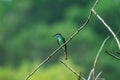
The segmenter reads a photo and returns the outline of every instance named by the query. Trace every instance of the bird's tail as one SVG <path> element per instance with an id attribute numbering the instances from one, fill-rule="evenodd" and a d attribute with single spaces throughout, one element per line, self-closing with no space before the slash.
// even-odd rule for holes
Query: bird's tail
<path id="1" fill-rule="evenodd" d="M 67 47 L 65 46 L 63 47 L 62 48 L 64 52 L 65 57 L 66 61 L 68 59 L 67 52 Z"/>
<path id="2" fill-rule="evenodd" d="M 65 59 L 67 60 L 68 59 L 67 52 L 68 51 L 64 50 Z"/>

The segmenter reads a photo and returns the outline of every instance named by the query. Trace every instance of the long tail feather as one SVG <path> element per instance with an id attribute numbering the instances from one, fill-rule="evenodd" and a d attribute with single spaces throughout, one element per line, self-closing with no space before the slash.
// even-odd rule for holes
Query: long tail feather
<path id="1" fill-rule="evenodd" d="M 65 52 L 64 50 L 65 59 L 67 60 L 68 59 L 67 54 L 66 50 Z"/>
<path id="2" fill-rule="evenodd" d="M 65 59 L 67 60 L 68 59 L 67 55 L 67 51 L 65 47 L 61 48 L 64 50 Z"/>

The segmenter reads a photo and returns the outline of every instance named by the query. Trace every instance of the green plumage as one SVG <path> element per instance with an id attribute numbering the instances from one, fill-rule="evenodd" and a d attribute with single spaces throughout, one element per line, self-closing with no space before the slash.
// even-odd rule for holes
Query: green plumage
<path id="1" fill-rule="evenodd" d="M 57 39 L 57 42 L 59 46 L 63 45 L 65 42 L 65 38 L 59 33 L 55 35 Z M 65 58 L 66 60 L 67 58 L 67 46 L 65 45 L 61 48 L 64 50 Z"/>

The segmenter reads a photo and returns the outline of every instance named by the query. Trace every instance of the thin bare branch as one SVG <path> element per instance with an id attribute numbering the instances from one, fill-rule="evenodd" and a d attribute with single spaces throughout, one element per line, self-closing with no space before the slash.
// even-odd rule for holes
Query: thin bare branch
<path id="1" fill-rule="evenodd" d="M 100 0 L 96 0 L 96 1 L 93 6 L 92 9 L 96 8 L 95 7 L 99 1 Z"/>
<path id="2" fill-rule="evenodd" d="M 84 24 L 80 27 L 79 27 L 77 31 L 74 32 L 66 42 L 54 51 L 50 54 L 52 55 L 50 55 L 41 63 L 27 76 L 25 80 L 28 80 L 40 67 L 49 60 L 50 60 L 53 55 L 55 55 L 55 53 L 59 51 L 62 47 L 70 41 L 83 29 L 88 23 L 89 22 L 92 15 L 92 11 L 91 10 L 87 19 Z"/>
<path id="3" fill-rule="evenodd" d="M 112 34 L 116 41 L 118 45 L 120 51 L 120 43 L 117 37 L 110 27 L 108 25 L 97 13 L 93 8 L 92 11 L 97 17 L 105 26 L 110 32 Z"/>
<path id="4" fill-rule="evenodd" d="M 101 72 L 99 72 L 95 79 L 96 80 L 98 80 L 99 76 L 103 73 Z"/>
<path id="5" fill-rule="evenodd" d="M 110 50 L 112 50 L 112 46 L 115 39 L 114 37 L 113 39 L 110 46 Z M 116 33 L 116 36 L 119 34 L 120 30 L 120 27 Z"/>
<path id="6" fill-rule="evenodd" d="M 91 18 L 92 14 L 94 11 L 93 11 L 95 7 L 99 0 L 96 0 L 95 4 L 93 5 L 92 10 L 91 9 L 87 19 L 86 20 L 84 24 L 80 27 L 70 36 L 66 42 L 54 51 L 44 60 L 43 61 L 43 62 L 38 65 L 26 78 L 25 80 L 28 80 L 40 67 L 45 63 L 49 61 L 52 57 L 53 56 L 57 53 L 55 52 L 57 52 L 65 45 L 75 37 L 83 28 L 87 25 Z M 118 41 L 116 42 L 119 43 L 118 38 L 117 40 L 116 37 L 115 35 L 115 39 Z M 94 14 L 95 14 L 95 13 L 94 12 Z M 114 36 L 114 35 L 113 34 L 113 36 Z M 120 47 L 119 46 L 119 48 L 120 48 Z"/>
<path id="7" fill-rule="evenodd" d="M 98 51 L 97 55 L 96 55 L 94 63 L 93 68 L 95 68 L 96 64 L 97 61 L 101 51 L 102 51 L 104 45 L 109 38 L 109 35 L 103 42 L 99 50 Z"/>
<path id="8" fill-rule="evenodd" d="M 93 67 L 88 77 L 88 80 L 90 80 L 92 78 L 94 80 L 94 76 L 96 64 L 99 56 L 102 50 L 104 45 L 109 38 L 109 35 L 103 42 L 101 46 L 98 51 L 94 61 Z M 91 76 L 91 74 L 92 74 L 92 75 Z"/>
<path id="9" fill-rule="evenodd" d="M 66 43 L 62 45 L 65 45 L 67 43 L 77 35 L 88 23 L 89 22 L 92 15 L 92 12 L 91 9 L 88 17 L 84 24 L 80 27 L 79 27 L 77 31 L 74 32 L 66 42 Z"/>
<path id="10" fill-rule="evenodd" d="M 93 66 L 94 69 L 93 74 L 93 80 L 94 80 L 95 69 L 98 58 L 102 50 L 104 45 L 109 38 L 109 35 L 103 42 L 99 50 L 98 51 L 97 56 L 96 54 L 95 60 Z"/>
<path id="11" fill-rule="evenodd" d="M 60 61 L 61 63 L 71 71 L 79 78 L 83 79 L 81 80 L 87 80 L 83 77 L 72 68 L 67 64 L 65 63 L 61 60 Z"/>
<path id="12" fill-rule="evenodd" d="M 118 60 L 120 60 L 120 57 L 117 56 L 111 53 L 110 51 L 106 50 L 105 51 L 106 53 L 114 58 Z"/>
<path id="13" fill-rule="evenodd" d="M 40 67 L 48 61 L 49 61 L 49 58 L 50 60 L 52 56 L 56 54 L 55 53 L 63 47 L 63 45 L 58 48 L 50 55 L 41 63 L 28 75 L 25 80 L 28 80 Z"/>
<path id="14" fill-rule="evenodd" d="M 94 68 L 92 68 L 90 72 L 87 80 L 91 80 L 91 77 L 94 71 Z"/>

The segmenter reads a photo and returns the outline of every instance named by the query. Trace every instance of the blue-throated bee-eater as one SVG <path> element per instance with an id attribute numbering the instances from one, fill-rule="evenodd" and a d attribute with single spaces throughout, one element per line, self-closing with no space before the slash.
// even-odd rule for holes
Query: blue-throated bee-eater
<path id="1" fill-rule="evenodd" d="M 65 38 L 59 33 L 58 33 L 54 35 L 57 39 L 57 42 L 59 46 L 63 45 L 65 42 Z M 65 58 L 67 61 L 67 48 L 66 44 L 61 48 L 64 50 Z"/>

